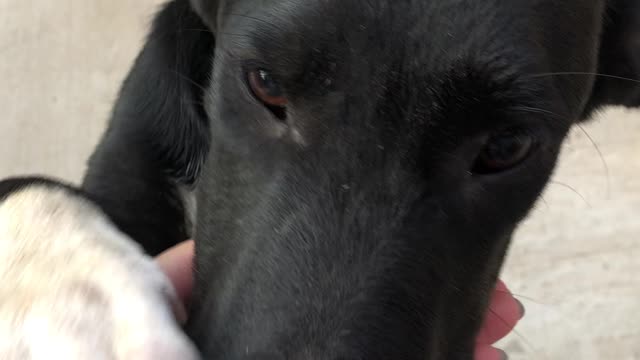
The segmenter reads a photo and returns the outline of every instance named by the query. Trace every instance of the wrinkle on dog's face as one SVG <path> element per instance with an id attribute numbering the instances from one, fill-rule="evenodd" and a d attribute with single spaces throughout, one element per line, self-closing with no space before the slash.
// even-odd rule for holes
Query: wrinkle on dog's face
<path id="1" fill-rule="evenodd" d="M 569 10 L 550 1 L 474 2 L 375 1 L 259 2 L 238 0 L 225 5 L 224 24 L 218 24 L 212 82 L 204 100 L 211 127 L 212 147 L 198 187 L 197 254 L 197 294 L 191 332 L 206 357 L 214 359 L 471 359 L 475 333 L 481 322 L 488 295 L 502 263 L 511 234 L 539 196 L 554 167 L 560 146 L 572 122 L 581 115 L 593 79 L 558 80 L 536 74 L 559 71 L 566 61 L 553 53 L 559 42 L 538 29 L 567 29 L 567 51 L 574 51 L 574 66 L 594 69 L 597 33 L 590 24 L 601 16 L 602 2 Z M 490 140 L 511 130 L 534 141 L 530 152 L 513 167 L 494 172 L 476 172 L 475 164 Z M 256 98 L 246 74 L 265 70 L 287 98 L 286 109 L 273 109 Z M 537 12 L 546 5 L 555 14 L 548 19 Z M 544 23 L 565 14 L 564 24 Z"/>

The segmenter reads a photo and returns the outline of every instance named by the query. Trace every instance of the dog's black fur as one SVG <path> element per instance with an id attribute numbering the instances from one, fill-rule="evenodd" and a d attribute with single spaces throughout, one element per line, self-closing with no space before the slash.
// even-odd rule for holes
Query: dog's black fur
<path id="1" fill-rule="evenodd" d="M 632 80 L 640 77 L 640 5 L 634 0 L 383 1 L 377 0 L 268 1 L 264 0 L 173 0 L 158 15 L 145 46 L 122 89 L 109 129 L 92 157 L 83 188 L 124 230 L 154 254 L 193 235 L 196 240 L 196 297 L 188 330 L 207 359 L 471 359 L 475 336 L 514 229 L 531 208 L 552 173 L 562 141 L 573 123 L 587 118 L 605 104 L 640 106 L 640 85 Z M 492 135 L 513 128 L 536 142 L 532 152 L 518 165 L 500 172 L 476 171 L 475 163 Z M 245 84 L 245 70 L 252 66 L 269 69 L 283 86 L 290 101 L 284 122 L 252 97 Z M 198 202 L 194 225 L 189 219 L 185 195 L 193 191 Z"/>

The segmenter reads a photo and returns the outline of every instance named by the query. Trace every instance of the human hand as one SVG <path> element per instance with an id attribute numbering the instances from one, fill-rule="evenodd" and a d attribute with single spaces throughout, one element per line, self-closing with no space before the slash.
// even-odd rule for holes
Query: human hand
<path id="1" fill-rule="evenodd" d="M 496 349 L 491 346 L 511 333 L 517 324 L 525 314 L 524 306 L 517 300 L 513 296 L 503 282 L 499 280 L 494 291 L 483 326 L 476 340 L 476 345 L 475 360 L 505 360 L 509 358 L 503 351 Z"/>

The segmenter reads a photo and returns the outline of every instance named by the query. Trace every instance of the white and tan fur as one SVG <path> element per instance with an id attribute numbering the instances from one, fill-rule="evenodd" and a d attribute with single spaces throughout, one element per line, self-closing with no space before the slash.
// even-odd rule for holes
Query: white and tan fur
<path id="1" fill-rule="evenodd" d="M 115 360 L 134 359 L 175 359 L 194 360 L 198 358 L 195 348 L 181 330 L 172 309 L 182 309 L 173 287 L 157 265 L 129 238 L 118 230 L 97 207 L 81 197 L 63 189 L 32 185 L 13 194 L 0 203 L 0 360 L 77 359 Z"/>

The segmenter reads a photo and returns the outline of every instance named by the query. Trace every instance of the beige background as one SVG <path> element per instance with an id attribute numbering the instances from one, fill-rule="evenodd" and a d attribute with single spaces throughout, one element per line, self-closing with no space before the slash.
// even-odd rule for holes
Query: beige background
<path id="1" fill-rule="evenodd" d="M 603 161 L 583 131 L 577 130 L 568 142 L 558 172 L 544 197 L 517 237 L 503 276 L 528 307 L 528 314 L 515 335 L 503 343 L 514 359 L 640 359 L 640 220 L 640 113 L 614 109 L 585 127 L 603 154 Z M 0 110 L 0 178 L 13 174 L 42 173 L 78 181 L 84 169 L 84 162 L 102 131 L 118 87 L 139 47 L 158 0 L 24 0 L 20 1 L 0 0 Z"/>

